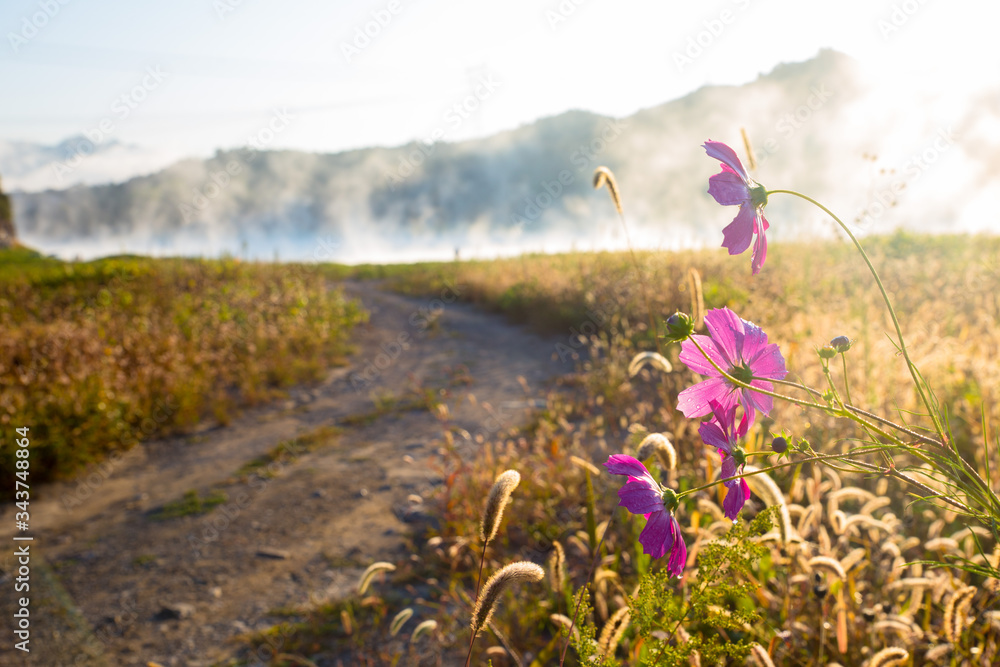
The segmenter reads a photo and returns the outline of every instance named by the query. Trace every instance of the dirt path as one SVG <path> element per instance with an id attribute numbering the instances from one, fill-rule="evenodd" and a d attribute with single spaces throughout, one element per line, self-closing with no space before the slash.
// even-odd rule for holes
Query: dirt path
<path id="1" fill-rule="evenodd" d="M 570 364 L 553 360 L 554 343 L 455 301 L 447 289 L 438 299 L 410 299 L 386 293 L 367 283 L 348 283 L 344 288 L 370 311 L 372 320 L 354 336 L 359 348 L 348 367 L 334 370 L 320 386 L 293 390 L 288 401 L 248 412 L 228 426 L 138 447 L 100 471 L 44 490 L 44 497 L 32 501 L 32 653 L 12 650 L 9 632 L 0 644 L 0 664 L 71 665 L 210 665 L 235 653 L 234 636 L 271 627 L 285 619 L 273 612 L 342 596 L 354 586 L 362 569 L 374 560 L 394 560 L 405 555 L 406 521 L 421 520 L 421 499 L 438 483 L 436 443 L 445 428 L 441 418 L 473 435 L 520 423 L 543 394 L 547 378 L 573 370 Z M 225 495 L 225 501 L 204 514 L 157 520 L 154 511 L 194 490 L 203 498 Z M 13 548 L 0 557 L 1 612 L 8 620 L 13 612 Z M 6 506 L 0 524 L 0 539 L 12 544 L 13 507 Z M 281 455 L 255 473 L 238 473 L 241 467 L 270 452 Z M 410 407 L 432 395 L 448 407 L 447 414 Z"/>

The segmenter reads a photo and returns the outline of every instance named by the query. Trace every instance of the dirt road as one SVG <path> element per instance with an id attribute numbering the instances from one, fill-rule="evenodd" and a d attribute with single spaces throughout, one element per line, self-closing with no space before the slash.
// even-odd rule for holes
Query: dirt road
<path id="1" fill-rule="evenodd" d="M 450 289 L 434 298 L 412 299 L 389 294 L 368 283 L 348 283 L 343 287 L 372 313 L 370 321 L 356 332 L 357 350 L 347 367 L 335 369 L 320 386 L 293 389 L 287 401 L 247 412 L 226 427 L 207 427 L 196 435 L 148 443 L 70 482 L 35 491 L 31 506 L 31 654 L 15 651 L 8 632 L 0 645 L 0 665 L 210 665 L 236 653 L 235 636 L 271 627 L 284 620 L 275 610 L 297 609 L 346 594 L 369 562 L 404 558 L 407 522 L 421 517 L 421 499 L 439 482 L 437 441 L 447 426 L 480 434 L 519 423 L 544 394 L 547 379 L 572 370 L 571 364 L 553 360 L 554 343 L 456 301 Z M 0 612 L 11 624 L 16 566 L 10 547 L 0 556 Z M 193 491 L 202 502 L 222 501 L 206 513 L 158 519 L 158 511 Z M 0 521 L 0 538 L 13 545 L 13 509 L 8 504 Z M 419 408 L 431 398 L 447 406 L 447 412 Z"/>

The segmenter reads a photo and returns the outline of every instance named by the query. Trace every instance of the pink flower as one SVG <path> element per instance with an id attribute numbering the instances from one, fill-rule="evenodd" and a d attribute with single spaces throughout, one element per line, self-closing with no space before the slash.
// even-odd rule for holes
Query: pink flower
<path id="1" fill-rule="evenodd" d="M 736 428 L 735 419 L 735 409 L 726 412 L 717 401 L 713 400 L 710 403 L 713 413 L 713 419 L 700 425 L 699 432 L 705 444 L 716 447 L 722 459 L 720 478 L 725 479 L 742 473 L 746 460 L 745 454 L 739 446 L 739 439 L 745 437 L 749 427 L 748 413 L 744 412 L 740 425 Z M 727 518 L 734 521 L 751 494 L 748 484 L 744 479 L 735 479 L 723 482 L 728 490 L 722 505 Z"/>
<path id="2" fill-rule="evenodd" d="M 686 546 L 683 541 L 678 522 L 670 510 L 676 508 L 677 498 L 673 491 L 662 487 L 656 482 L 642 463 L 633 457 L 625 455 L 612 455 L 604 465 L 611 474 L 628 476 L 628 480 L 619 491 L 620 504 L 632 513 L 645 515 L 647 522 L 639 538 L 645 554 L 657 559 L 671 552 L 667 567 L 671 575 L 680 576 L 683 572 L 687 556 Z"/>
<path id="3" fill-rule="evenodd" d="M 688 418 L 700 417 L 712 413 L 711 401 L 717 401 L 724 411 L 734 410 L 738 404 L 743 406 L 750 425 L 754 423 L 756 410 L 766 416 L 774 406 L 772 397 L 733 385 L 705 358 L 692 341 L 696 341 L 719 367 L 729 375 L 756 388 L 773 392 L 773 384 L 767 379 L 780 380 L 787 374 L 784 361 L 777 344 L 768 344 L 767 335 L 756 325 L 740 318 L 727 308 L 709 310 L 704 319 L 710 336 L 696 335 L 683 342 L 679 359 L 695 372 L 710 378 L 682 391 L 678 397 L 678 409 Z"/>
<path id="4" fill-rule="evenodd" d="M 723 246 L 728 249 L 730 255 L 743 253 L 750 245 L 754 235 L 756 235 L 751 264 L 753 274 L 758 274 L 766 259 L 767 245 L 765 232 L 769 228 L 769 224 L 762 214 L 767 201 L 766 189 L 751 179 L 733 149 L 722 143 L 709 140 L 703 145 L 708 155 L 722 162 L 722 172 L 711 177 L 708 191 L 720 205 L 739 205 L 740 209 L 733 221 L 723 230 L 724 237 Z"/>

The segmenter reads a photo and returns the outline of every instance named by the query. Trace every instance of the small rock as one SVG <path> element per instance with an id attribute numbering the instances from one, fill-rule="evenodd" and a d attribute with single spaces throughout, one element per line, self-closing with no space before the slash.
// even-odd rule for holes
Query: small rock
<path id="1" fill-rule="evenodd" d="M 222 594 L 222 588 L 217 586 L 210 589 L 210 594 L 215 598 L 221 598 Z"/>
<path id="2" fill-rule="evenodd" d="M 264 547 L 257 550 L 256 555 L 259 557 L 275 559 L 287 559 L 291 556 L 288 551 Z"/>
<path id="3" fill-rule="evenodd" d="M 319 498 L 324 498 L 328 495 L 326 491 L 322 489 L 317 489 L 319 490 L 314 491 L 312 495 Z"/>
<path id="4" fill-rule="evenodd" d="M 358 492 L 358 496 L 363 498 L 367 496 L 368 492 L 367 488 L 361 488 Z"/>
<path id="5" fill-rule="evenodd" d="M 195 610 L 194 605 L 187 603 L 168 603 L 162 605 L 161 609 L 155 617 L 159 620 L 178 620 L 187 618 L 193 615 Z"/>

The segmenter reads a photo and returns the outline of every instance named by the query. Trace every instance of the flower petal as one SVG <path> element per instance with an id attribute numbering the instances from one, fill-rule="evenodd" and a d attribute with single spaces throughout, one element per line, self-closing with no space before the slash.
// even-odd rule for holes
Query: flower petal
<path id="1" fill-rule="evenodd" d="M 609 473 L 617 475 L 624 475 L 637 478 L 648 478 L 652 483 L 653 487 L 658 488 L 657 484 L 643 464 L 632 456 L 620 454 L 610 455 L 604 466 Z"/>
<path id="2" fill-rule="evenodd" d="M 708 140 L 703 146 L 709 156 L 723 162 L 741 176 L 744 182 L 749 181 L 749 176 L 734 150 L 724 143 Z"/>
<path id="3" fill-rule="evenodd" d="M 777 344 L 769 344 L 760 349 L 755 355 L 746 359 L 755 377 L 774 379 L 783 379 L 787 374 L 787 370 L 785 365 L 785 361 Z"/>
<path id="4" fill-rule="evenodd" d="M 722 366 L 726 370 L 740 363 L 743 358 L 741 354 L 744 326 L 743 322 L 732 310 L 725 308 L 709 310 L 704 317 L 705 325 L 708 330 L 712 340 L 726 358 L 726 364 Z"/>
<path id="5" fill-rule="evenodd" d="M 639 540 L 643 547 L 643 552 L 654 558 L 660 558 L 672 548 L 674 541 L 671 523 L 673 517 L 669 512 L 662 510 L 648 514 L 646 526 L 640 534 Z"/>
<path id="6" fill-rule="evenodd" d="M 757 225 L 759 230 L 754 247 L 751 264 L 752 270 L 752 274 L 756 275 L 761 269 L 765 261 L 767 252 L 767 246 L 766 235 L 764 231 L 769 226 L 763 216 L 764 215 L 757 213 L 762 223 Z"/>
<path id="7" fill-rule="evenodd" d="M 619 505 L 626 508 L 633 514 L 647 514 L 663 510 L 662 493 L 657 489 L 653 489 L 641 478 L 629 477 L 628 481 L 618 492 L 620 500 Z"/>
<path id="8" fill-rule="evenodd" d="M 768 342 L 768 336 L 760 327 L 749 321 L 743 320 L 744 336 L 741 354 L 743 360 L 753 369 L 755 361 L 766 347 Z"/>
<path id="9" fill-rule="evenodd" d="M 728 249 L 729 255 L 737 255 L 747 250 L 750 246 L 753 236 L 755 215 L 753 206 L 748 203 L 743 203 L 733 221 L 723 229 L 724 238 L 722 246 Z"/>
<path id="10" fill-rule="evenodd" d="M 750 195 L 746 184 L 740 175 L 723 163 L 723 170 L 719 173 L 710 177 L 708 193 L 721 205 L 739 205 L 750 202 Z"/>
<path id="11" fill-rule="evenodd" d="M 682 342 L 679 358 L 690 370 L 701 375 L 719 377 L 719 372 L 705 357 L 694 343 L 688 340 Z M 726 368 L 732 364 L 720 351 L 714 340 L 708 336 L 700 335 L 691 336 L 720 367 Z"/>
<path id="12" fill-rule="evenodd" d="M 723 509 L 726 517 L 734 522 L 745 503 L 750 497 L 750 490 L 745 480 L 741 479 L 738 483 L 730 487 L 723 502 Z"/>
<path id="13" fill-rule="evenodd" d="M 735 393 L 720 376 L 703 381 L 688 388 L 679 393 L 677 408 L 688 418 L 700 417 L 711 413 L 709 402 L 714 399 L 728 409 L 736 405 L 737 399 Z"/>
<path id="14" fill-rule="evenodd" d="M 728 454 L 732 451 L 732 444 L 724 429 L 714 419 L 703 423 L 699 427 L 699 434 L 706 445 L 716 448 Z"/>
<path id="15" fill-rule="evenodd" d="M 679 525 L 675 518 L 671 515 L 671 531 L 673 539 L 673 547 L 671 556 L 668 562 L 668 572 L 674 576 L 681 576 L 686 564 L 687 554 L 687 550 L 681 534 L 681 530 Z"/>

